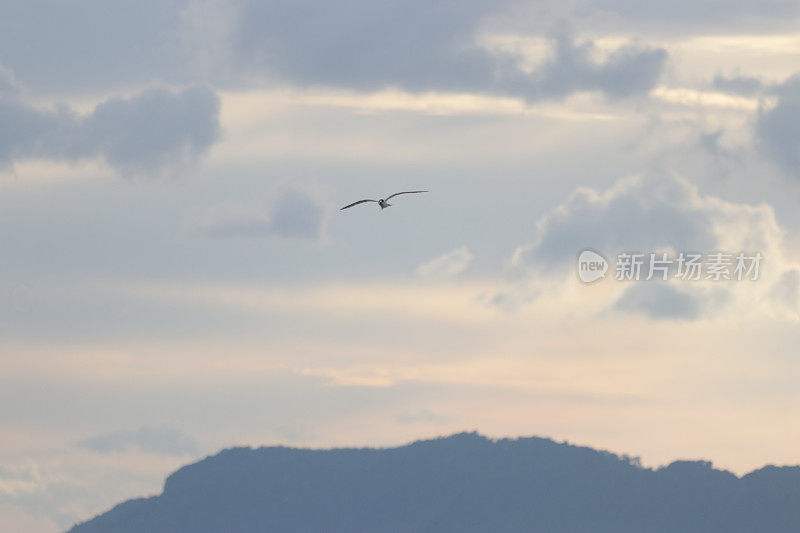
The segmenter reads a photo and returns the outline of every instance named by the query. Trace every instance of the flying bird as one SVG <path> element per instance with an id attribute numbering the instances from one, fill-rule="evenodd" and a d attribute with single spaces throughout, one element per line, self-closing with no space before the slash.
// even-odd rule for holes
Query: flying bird
<path id="1" fill-rule="evenodd" d="M 430 191 L 424 190 L 419 190 L 417 191 L 408 191 L 395 193 L 383 199 L 376 200 L 372 199 L 366 199 L 355 202 L 345 206 L 339 210 L 343 210 L 354 206 L 360 204 L 368 202 L 376 202 L 380 206 L 381 210 L 392 205 L 393 204 L 388 203 L 388 200 L 396 196 L 404 194 L 408 194 L 425 193 Z"/>

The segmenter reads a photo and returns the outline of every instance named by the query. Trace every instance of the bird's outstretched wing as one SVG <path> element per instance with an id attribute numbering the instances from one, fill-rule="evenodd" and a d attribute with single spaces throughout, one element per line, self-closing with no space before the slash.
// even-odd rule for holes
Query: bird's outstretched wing
<path id="1" fill-rule="evenodd" d="M 343 210 L 365 202 L 377 202 L 377 200 L 368 199 L 364 199 L 350 204 L 341 208 L 340 210 Z"/>
<path id="2" fill-rule="evenodd" d="M 419 190 L 417 191 L 408 191 L 395 193 L 391 195 L 386 198 L 387 201 L 392 198 L 396 196 L 404 194 L 423 193 L 430 192 L 426 190 Z"/>

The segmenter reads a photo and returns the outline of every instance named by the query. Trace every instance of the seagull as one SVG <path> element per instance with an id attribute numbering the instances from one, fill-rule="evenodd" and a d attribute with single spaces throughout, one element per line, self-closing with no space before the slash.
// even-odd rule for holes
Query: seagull
<path id="1" fill-rule="evenodd" d="M 388 200 L 394 197 L 399 195 L 406 194 L 425 193 L 430 191 L 424 190 L 420 190 L 416 191 L 408 191 L 395 193 L 391 195 L 384 199 L 375 200 L 373 199 L 366 199 L 355 202 L 341 208 L 340 211 L 354 206 L 360 204 L 367 202 L 375 202 L 379 204 L 381 210 L 392 205 L 393 204 L 388 203 Z"/>

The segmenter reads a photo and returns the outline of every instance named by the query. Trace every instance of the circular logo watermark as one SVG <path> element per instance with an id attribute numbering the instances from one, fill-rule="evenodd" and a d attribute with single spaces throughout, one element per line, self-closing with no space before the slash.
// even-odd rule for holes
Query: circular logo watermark
<path id="1" fill-rule="evenodd" d="M 587 249 L 580 252 L 577 261 L 577 270 L 579 279 L 585 283 L 591 283 L 604 278 L 609 268 L 609 263 L 602 255 L 592 250 Z"/>

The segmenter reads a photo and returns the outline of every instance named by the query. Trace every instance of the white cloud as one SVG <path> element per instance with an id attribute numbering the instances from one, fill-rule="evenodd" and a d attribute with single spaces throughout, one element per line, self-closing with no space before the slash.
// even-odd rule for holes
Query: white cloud
<path id="1" fill-rule="evenodd" d="M 474 259 L 466 245 L 459 248 L 443 254 L 429 261 L 418 266 L 417 271 L 418 275 L 426 279 L 452 279 L 465 271 Z"/>
<path id="2" fill-rule="evenodd" d="M 20 89 L 19 83 L 16 79 L 12 71 L 6 68 L 0 63 L 0 96 L 7 95 L 14 95 L 18 93 Z"/>
<path id="3" fill-rule="evenodd" d="M 785 256 L 784 231 L 778 224 L 772 207 L 766 204 L 757 205 L 730 202 L 717 197 L 701 194 L 697 187 L 685 178 L 675 175 L 646 175 L 621 180 L 605 191 L 580 187 L 562 204 L 551 210 L 539 219 L 534 242 L 517 248 L 512 259 L 514 265 L 530 273 L 529 282 L 540 288 L 560 287 L 564 279 L 576 284 L 574 269 L 578 253 L 585 249 L 598 250 L 612 262 L 620 252 L 692 253 L 710 254 L 719 251 L 735 254 L 741 252 L 762 254 L 759 281 L 721 284 L 712 281 L 695 283 L 672 280 L 665 284 L 641 281 L 633 285 L 617 282 L 616 295 L 609 300 L 609 307 L 621 311 L 642 313 L 654 319 L 698 319 L 726 308 L 746 309 L 753 313 L 763 312 L 773 299 L 769 294 L 770 284 L 781 278 L 784 285 L 791 282 L 786 273 L 797 267 Z"/>
<path id="4" fill-rule="evenodd" d="M 593 248 L 609 255 L 625 251 L 690 251 L 711 252 L 716 250 L 778 252 L 783 233 L 777 223 L 773 209 L 767 204 L 756 205 L 729 202 L 717 197 L 703 195 L 688 179 L 674 174 L 648 174 L 620 180 L 604 192 L 581 186 L 564 202 L 538 219 L 535 242 L 517 247 L 513 260 L 516 265 L 541 270 L 570 264 L 582 249 Z"/>

